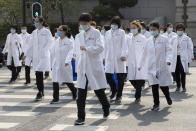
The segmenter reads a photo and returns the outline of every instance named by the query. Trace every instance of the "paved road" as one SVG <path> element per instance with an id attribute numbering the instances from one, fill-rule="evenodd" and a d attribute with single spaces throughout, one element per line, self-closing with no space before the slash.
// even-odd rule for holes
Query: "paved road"
<path id="1" fill-rule="evenodd" d="M 13 131 L 46 131 L 50 130 L 57 131 L 55 130 L 78 131 L 196 131 L 196 68 L 190 68 L 191 75 L 187 76 L 187 93 L 175 93 L 175 85 L 170 88 L 172 98 L 174 102 L 173 106 L 168 106 L 162 93 L 160 91 L 161 99 L 161 108 L 159 112 L 154 112 L 149 109 L 153 106 L 151 88 L 145 88 L 142 93 L 142 101 L 140 105 L 134 104 L 134 90 L 128 81 L 123 92 L 123 100 L 121 105 L 112 104 L 110 117 L 106 120 L 102 119 L 102 114 L 101 107 L 94 94 L 93 91 L 89 91 L 88 94 L 86 110 L 87 117 L 85 126 L 73 126 L 74 121 L 76 118 L 76 103 L 71 100 L 71 92 L 64 86 L 61 87 L 60 96 L 61 94 L 61 104 L 51 105 L 49 103 L 52 98 L 52 86 L 51 79 L 45 80 L 45 97 L 44 101 L 37 103 L 33 102 L 37 91 L 34 84 L 35 82 L 35 75 L 32 73 L 33 80 L 31 86 L 24 86 L 24 70 L 22 70 L 21 78 L 14 84 L 7 84 L 11 73 L 5 68 L 0 70 L 0 130 Z M 107 89 L 107 94 L 110 92 Z"/>

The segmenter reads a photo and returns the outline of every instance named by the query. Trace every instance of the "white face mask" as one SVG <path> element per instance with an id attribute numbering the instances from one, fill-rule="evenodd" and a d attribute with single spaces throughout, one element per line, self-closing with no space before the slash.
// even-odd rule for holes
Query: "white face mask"
<path id="1" fill-rule="evenodd" d="M 160 34 L 163 34 L 165 32 L 162 30 L 161 29 Z"/>
<path id="2" fill-rule="evenodd" d="M 26 29 L 22 29 L 21 31 L 24 35 L 27 31 Z"/>
<path id="3" fill-rule="evenodd" d="M 169 32 L 173 32 L 173 28 L 168 28 Z"/>
<path id="4" fill-rule="evenodd" d="M 118 26 L 116 25 L 111 25 L 112 30 L 114 30 L 118 29 Z"/>

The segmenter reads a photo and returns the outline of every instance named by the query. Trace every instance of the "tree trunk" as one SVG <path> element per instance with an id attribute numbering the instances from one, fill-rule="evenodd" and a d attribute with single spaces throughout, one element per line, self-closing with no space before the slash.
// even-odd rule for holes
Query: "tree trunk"
<path id="1" fill-rule="evenodd" d="M 65 24 L 64 17 L 64 12 L 62 2 L 59 2 L 59 9 L 61 17 L 61 24 Z"/>

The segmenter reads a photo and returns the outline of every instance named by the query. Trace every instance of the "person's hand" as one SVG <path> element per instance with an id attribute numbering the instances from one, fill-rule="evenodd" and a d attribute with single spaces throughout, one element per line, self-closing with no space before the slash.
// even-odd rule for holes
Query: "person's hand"
<path id="1" fill-rule="evenodd" d="M 142 68 L 138 68 L 138 71 L 142 70 L 140 69 Z"/>
<path id="2" fill-rule="evenodd" d="M 126 57 L 121 57 L 120 60 L 122 61 L 126 61 Z"/>
<path id="3" fill-rule="evenodd" d="M 80 46 L 80 50 L 85 51 L 86 51 L 86 50 L 85 46 Z"/>
<path id="4" fill-rule="evenodd" d="M 192 62 L 193 61 L 196 59 L 192 58 Z"/>
<path id="5" fill-rule="evenodd" d="M 26 58 L 26 56 L 22 56 L 22 61 L 24 62 Z"/>
<path id="6" fill-rule="evenodd" d="M 170 66 L 172 64 L 170 62 L 166 62 L 168 63 L 166 64 Z"/>
<path id="7" fill-rule="evenodd" d="M 68 63 L 65 63 L 65 67 L 69 65 Z"/>

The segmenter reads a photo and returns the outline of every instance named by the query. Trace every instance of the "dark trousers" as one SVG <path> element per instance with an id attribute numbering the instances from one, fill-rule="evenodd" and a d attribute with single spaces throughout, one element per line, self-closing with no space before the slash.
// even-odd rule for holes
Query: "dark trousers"
<path id="1" fill-rule="evenodd" d="M 131 83 L 136 90 L 135 94 L 135 98 L 138 99 L 142 98 L 141 97 L 141 93 L 143 85 L 144 87 L 145 81 L 146 80 L 130 80 Z"/>
<path id="2" fill-rule="evenodd" d="M 30 77 L 30 66 L 25 66 L 25 73 L 26 83 L 30 83 L 31 82 Z"/>
<path id="3" fill-rule="evenodd" d="M 85 120 L 85 107 L 87 94 L 88 80 L 86 77 L 87 81 L 86 79 L 86 84 L 85 89 L 78 88 L 78 97 L 76 103 L 77 101 L 78 117 L 80 119 Z M 108 110 L 110 107 L 110 105 L 107 98 L 105 93 L 105 89 L 101 89 L 97 90 L 94 90 L 94 91 L 100 102 L 102 106 L 103 111 Z"/>
<path id="4" fill-rule="evenodd" d="M 47 72 L 49 71 L 45 72 L 44 76 L 45 74 L 45 77 L 49 77 L 49 72 Z"/>
<path id="5" fill-rule="evenodd" d="M 59 83 L 57 82 L 53 82 L 53 99 L 58 100 L 59 100 Z M 76 93 L 77 89 L 75 88 L 73 83 L 66 83 L 66 84 L 71 91 L 73 95 L 73 93 Z"/>
<path id="6" fill-rule="evenodd" d="M 119 98 L 122 97 L 123 87 L 124 89 L 124 84 L 126 76 L 126 73 L 117 73 L 118 86 L 118 90 L 117 90 L 115 82 L 113 78 L 113 74 L 109 73 L 106 73 L 106 77 L 107 81 L 111 88 L 113 94 L 114 93 L 117 91 L 117 96 L 115 97 Z"/>
<path id="7" fill-rule="evenodd" d="M 176 82 L 176 77 L 175 72 L 172 72 L 173 81 Z"/>
<path id="8" fill-rule="evenodd" d="M 186 72 L 185 74 L 184 69 L 182 65 L 180 56 L 177 56 L 177 61 L 175 73 L 177 86 L 179 89 L 182 85 L 182 88 L 185 88 L 186 80 Z"/>
<path id="9" fill-rule="evenodd" d="M 154 105 L 159 105 L 160 104 L 159 97 L 159 85 L 158 84 L 156 85 L 152 85 L 152 90 L 154 102 Z M 167 86 L 165 87 L 160 87 L 167 100 L 168 100 L 172 99 L 170 98 L 169 87 Z"/>
<path id="10" fill-rule="evenodd" d="M 11 65 L 7 66 L 8 68 L 12 73 L 11 81 L 15 81 L 17 78 L 21 70 L 21 66 L 17 67 L 15 67 L 14 62 L 12 57 Z"/>
<path id="11" fill-rule="evenodd" d="M 39 93 L 42 93 L 40 94 L 44 95 L 44 85 L 43 76 L 43 72 L 41 72 L 37 71 L 36 74 L 36 82 Z"/>

